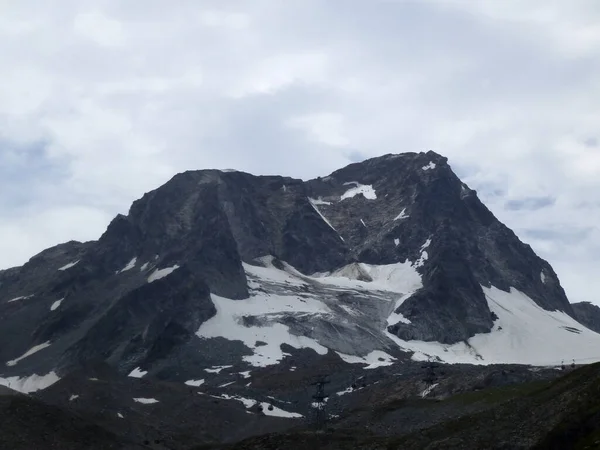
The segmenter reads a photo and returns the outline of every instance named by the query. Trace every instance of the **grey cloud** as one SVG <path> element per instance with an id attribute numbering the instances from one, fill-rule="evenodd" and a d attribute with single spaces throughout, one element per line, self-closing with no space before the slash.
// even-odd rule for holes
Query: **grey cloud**
<path id="1" fill-rule="evenodd" d="M 506 209 L 515 211 L 520 210 L 528 210 L 533 211 L 554 205 L 556 203 L 556 199 L 551 197 L 529 197 L 531 198 L 516 199 L 510 200 L 505 203 L 505 207 Z"/>
<path id="2" fill-rule="evenodd" d="M 160 0 L 148 0 L 142 9 L 128 2 L 94 0 L 47 5 L 25 0 L 4 7 L 0 20 L 0 135 L 0 267 L 23 262 L 34 252 L 61 240 L 96 238 L 113 214 L 126 211 L 131 201 L 183 170 L 211 167 L 234 168 L 256 173 L 278 173 L 304 178 L 323 175 L 347 163 L 382 154 L 433 149 L 447 156 L 452 167 L 500 219 L 530 242 L 533 248 L 564 272 L 565 288 L 573 301 L 587 296 L 585 283 L 600 283 L 583 275 L 582 264 L 599 264 L 600 237 L 594 232 L 571 236 L 554 230 L 586 230 L 600 222 L 600 160 L 597 155 L 597 105 L 600 98 L 600 54 L 588 24 L 600 21 L 600 8 L 584 0 L 549 4 L 541 0 L 501 4 L 495 0 L 439 2 L 305 0 L 300 2 L 183 0 L 168 7 Z M 5 149 L 17 150 L 18 159 L 8 161 Z"/>
<path id="3" fill-rule="evenodd" d="M 586 228 L 576 228 L 563 230 L 541 229 L 527 229 L 523 230 L 525 235 L 534 239 L 537 239 L 551 241 L 556 241 L 565 244 L 573 245 L 574 244 L 580 243 L 589 237 L 593 230 L 590 226 Z"/>

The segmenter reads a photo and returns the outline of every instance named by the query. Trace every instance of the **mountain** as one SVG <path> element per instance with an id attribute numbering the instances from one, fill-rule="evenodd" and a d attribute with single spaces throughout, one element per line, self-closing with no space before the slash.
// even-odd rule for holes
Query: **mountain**
<path id="1" fill-rule="evenodd" d="M 307 181 L 278 176 L 258 176 L 236 171 L 201 170 L 183 173 L 134 202 L 127 216 L 117 215 L 97 242 L 69 242 L 44 251 L 21 267 L 0 271 L 0 383 L 27 393 L 45 388 L 91 361 L 106 363 L 120 374 L 183 383 L 238 383 L 245 377 L 270 368 L 291 371 L 325 362 L 376 369 L 400 361 L 434 358 L 445 362 L 557 364 L 562 360 L 596 358 L 600 335 L 586 327 L 568 300 L 552 267 L 495 218 L 473 191 L 454 174 L 445 157 L 431 152 L 382 156 L 345 167 L 323 178 Z"/>

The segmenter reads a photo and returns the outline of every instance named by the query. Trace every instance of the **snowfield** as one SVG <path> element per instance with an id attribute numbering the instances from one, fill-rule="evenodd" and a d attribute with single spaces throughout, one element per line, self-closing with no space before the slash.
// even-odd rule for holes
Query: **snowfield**
<path id="1" fill-rule="evenodd" d="M 375 266 L 364 264 L 354 264 L 347 266 L 332 274 L 303 275 L 287 263 L 281 263 L 282 269 L 276 268 L 270 255 L 257 260 L 262 266 L 244 264 L 251 294 L 247 300 L 232 300 L 214 295 L 210 296 L 217 311 L 216 315 L 200 326 L 197 335 L 202 338 L 223 337 L 230 340 L 242 341 L 254 353 L 241 359 L 255 367 L 263 367 L 279 363 L 287 354 L 281 350 L 281 344 L 287 344 L 297 349 L 309 348 L 322 355 L 328 352 L 329 348 L 315 338 L 294 333 L 287 324 L 280 323 L 287 317 L 309 318 L 313 321 L 321 320 L 334 324 L 340 320 L 347 323 L 353 322 L 366 313 L 357 307 L 339 303 L 337 297 L 340 291 L 353 291 L 356 296 L 367 293 L 378 301 L 383 312 L 386 319 L 393 305 L 389 300 L 399 297 L 406 292 L 413 292 L 422 286 L 421 278 L 409 261 L 385 266 Z M 348 355 L 344 352 L 339 352 L 348 362 L 366 365 L 370 368 L 391 364 L 393 358 L 382 350 L 372 348 L 355 355 Z M 380 340 L 394 345 L 384 334 L 380 333 Z M 371 291 L 382 291 L 377 297 Z M 370 321 L 369 314 L 361 320 Z M 301 294 L 297 291 L 303 287 Z"/>
<path id="2" fill-rule="evenodd" d="M 285 343 L 295 348 L 311 348 L 320 354 L 327 354 L 327 349 L 310 338 L 293 335 L 289 332 L 289 327 L 275 320 L 282 317 L 284 312 L 303 312 L 309 314 L 324 314 L 330 311 L 320 302 L 291 296 L 262 295 L 258 293 L 246 300 L 232 300 L 217 296 L 211 295 L 214 304 L 217 310 L 217 314 L 202 325 L 196 334 L 200 337 L 223 337 L 230 340 L 240 340 L 248 347 L 254 351 L 254 355 L 242 357 L 245 361 L 256 367 L 263 367 L 279 363 L 285 356 L 280 347 Z M 243 325 L 243 316 L 258 316 L 264 319 L 264 323 L 248 326 Z M 267 345 L 260 345 L 261 341 Z"/>
<path id="3" fill-rule="evenodd" d="M 600 335 L 588 329 L 563 312 L 544 310 L 525 294 L 513 288 L 508 293 L 494 287 L 488 288 L 482 286 L 489 307 L 498 317 L 491 332 L 476 335 L 464 343 L 449 345 L 434 342 L 412 341 L 404 341 L 388 333 L 390 337 L 402 348 L 414 352 L 413 360 L 425 360 L 431 357 L 447 363 L 492 364 L 499 363 L 513 363 L 544 366 L 560 364 L 562 360 L 569 362 L 574 358 L 576 362 L 587 363 L 600 361 Z"/>
<path id="4" fill-rule="evenodd" d="M 354 263 L 344 267 L 332 273 L 318 274 L 312 275 L 313 279 L 320 283 L 341 288 L 351 288 L 367 290 L 377 290 L 386 291 L 403 294 L 409 292 L 413 292 L 422 287 L 422 283 L 421 276 L 410 262 L 406 262 L 387 265 L 371 265 L 363 263 Z"/>
<path id="5" fill-rule="evenodd" d="M 309 348 L 322 355 L 333 349 L 345 362 L 364 365 L 366 369 L 392 364 L 395 359 L 388 352 L 392 348 L 412 353 L 413 360 L 435 359 L 441 362 L 482 364 L 515 363 L 534 365 L 555 365 L 565 361 L 587 362 L 600 361 L 600 335 L 588 329 L 563 312 L 544 310 L 528 297 L 514 288 L 508 293 L 494 287 L 483 288 L 490 309 L 498 317 L 491 332 L 476 335 L 466 342 L 449 345 L 436 342 L 404 341 L 386 331 L 388 326 L 401 322 L 407 324 L 411 321 L 395 310 L 423 286 L 417 269 L 426 258 L 431 239 L 427 239 L 421 248 L 422 254 L 418 261 L 376 266 L 362 263 L 354 263 L 330 273 L 318 273 L 307 277 L 285 262 L 274 265 L 274 257 L 266 256 L 257 260 L 261 266 L 244 264 L 251 294 L 247 300 L 232 300 L 212 295 L 217 314 L 201 326 L 196 335 L 203 338 L 222 337 L 243 342 L 254 354 L 241 358 L 256 368 L 277 364 L 288 355 L 280 349 L 284 343 L 298 349 Z M 376 326 L 375 333 L 379 333 L 380 340 L 370 347 L 354 349 L 351 336 L 340 334 L 340 339 L 350 342 L 351 351 L 340 351 L 331 337 L 313 333 L 301 335 L 282 322 L 289 316 L 309 318 L 312 323 L 331 323 L 334 328 L 350 333 L 365 326 Z M 340 303 L 335 296 L 346 292 L 354 298 L 363 299 L 363 303 Z"/>

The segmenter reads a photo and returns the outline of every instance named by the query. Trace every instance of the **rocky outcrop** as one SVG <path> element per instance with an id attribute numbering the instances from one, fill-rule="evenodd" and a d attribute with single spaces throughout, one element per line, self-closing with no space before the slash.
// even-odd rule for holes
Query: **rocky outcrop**
<path id="1" fill-rule="evenodd" d="M 600 307 L 589 302 L 572 303 L 572 307 L 574 312 L 574 316 L 577 320 L 588 328 L 600 334 Z"/>

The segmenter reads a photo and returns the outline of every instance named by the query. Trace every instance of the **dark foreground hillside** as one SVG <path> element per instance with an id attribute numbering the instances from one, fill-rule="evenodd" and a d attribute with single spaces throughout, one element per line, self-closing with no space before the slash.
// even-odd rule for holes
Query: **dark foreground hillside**
<path id="1" fill-rule="evenodd" d="M 223 448 L 239 450 L 278 449 L 302 450 L 325 449 L 331 450 L 344 449 L 384 450 L 401 449 L 578 449 L 600 449 L 600 364 L 594 364 L 574 371 L 554 381 L 539 381 L 460 394 L 444 399 L 417 399 L 379 403 L 360 411 L 350 412 L 350 417 L 331 424 L 325 432 L 308 431 L 255 437 L 227 447 L 198 447 L 203 448 Z M 448 408 L 460 410 L 470 406 L 477 412 L 442 422 L 423 430 L 403 435 L 393 435 L 393 425 L 388 428 L 389 436 L 371 431 L 387 420 L 391 426 L 395 418 L 401 421 L 406 410 L 415 413 L 425 410 L 434 416 L 438 411 Z M 353 412 L 361 416 L 360 423 L 352 419 Z M 352 428 L 344 428 L 347 423 L 352 423 Z"/>
<path id="2" fill-rule="evenodd" d="M 218 449 L 238 450 L 279 449 L 301 450 L 330 449 L 358 449 L 381 450 L 406 449 L 600 449 L 600 363 L 573 370 L 538 369 L 521 366 L 440 366 L 438 384 L 424 396 L 421 364 L 396 366 L 371 374 L 367 385 L 356 381 L 354 391 L 339 396 L 343 385 L 332 375 L 329 391 L 328 412 L 334 416 L 323 431 L 314 431 L 305 411 L 305 419 L 296 420 L 268 417 L 253 409 L 246 410 L 241 403 L 188 386 L 184 388 L 168 383 L 119 377 L 110 373 L 95 373 L 93 378 L 76 374 L 33 396 L 27 396 L 4 389 L 0 392 L 0 449 L 32 450 L 41 449 L 197 450 Z M 285 398 L 286 387 L 277 382 L 281 375 L 265 373 L 264 379 L 252 378 L 257 386 L 252 392 L 256 396 L 279 389 L 279 397 Z M 133 395 L 161 398 L 155 405 L 145 405 L 130 401 Z M 287 390 L 298 387 L 287 384 Z"/>
<path id="3" fill-rule="evenodd" d="M 36 399 L 17 394 L 0 395 L 0 450 L 43 450 L 47 449 L 74 450 L 86 449 L 95 450 L 142 450 L 143 446 L 126 441 L 103 428 L 84 416 L 49 405 L 43 403 Z"/>

